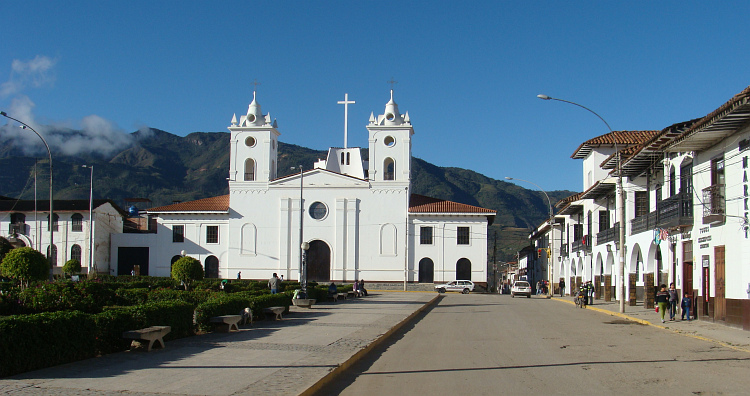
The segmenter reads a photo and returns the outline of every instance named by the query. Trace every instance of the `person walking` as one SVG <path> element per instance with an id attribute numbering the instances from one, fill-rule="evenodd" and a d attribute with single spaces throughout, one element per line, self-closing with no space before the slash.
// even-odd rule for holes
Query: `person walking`
<path id="1" fill-rule="evenodd" d="M 690 321 L 691 319 L 691 314 L 692 300 L 689 294 L 686 292 L 683 299 L 681 304 L 682 312 L 681 320 L 685 320 L 685 316 L 687 316 L 687 320 Z"/>
<path id="2" fill-rule="evenodd" d="M 239 271 L 237 275 L 237 278 L 238 280 L 241 279 L 241 271 Z"/>
<path id="3" fill-rule="evenodd" d="M 677 291 L 676 291 L 674 282 L 671 282 L 668 290 L 669 296 L 669 306 L 670 322 L 675 320 L 677 305 L 679 298 Z"/>
<path id="4" fill-rule="evenodd" d="M 272 278 L 269 279 L 268 285 L 271 290 L 271 294 L 277 294 L 280 281 L 276 273 L 273 273 Z"/>
<path id="5" fill-rule="evenodd" d="M 590 281 L 588 281 L 587 284 L 588 304 L 589 305 L 593 305 L 594 295 L 595 292 L 593 283 Z"/>
<path id="6" fill-rule="evenodd" d="M 559 283 L 560 292 L 560 296 L 563 297 L 565 293 L 565 280 L 563 279 L 561 279 Z"/>
<path id="7" fill-rule="evenodd" d="M 656 293 L 655 301 L 657 304 L 657 309 L 660 314 L 662 323 L 665 323 L 665 312 L 669 303 L 669 294 L 666 289 L 668 288 L 663 283 L 660 287 L 660 291 Z"/>

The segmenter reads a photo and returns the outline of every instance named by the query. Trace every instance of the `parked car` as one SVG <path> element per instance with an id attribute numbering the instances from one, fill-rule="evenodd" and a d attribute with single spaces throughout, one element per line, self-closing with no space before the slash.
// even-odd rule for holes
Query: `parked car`
<path id="1" fill-rule="evenodd" d="M 511 296 L 514 297 L 517 295 L 524 295 L 528 298 L 531 298 L 532 290 L 530 284 L 526 281 L 516 281 L 513 285 L 511 289 Z"/>
<path id="2" fill-rule="evenodd" d="M 467 280 L 457 280 L 444 284 L 438 284 L 434 286 L 436 291 L 440 293 L 444 293 L 447 291 L 456 291 L 461 293 L 466 294 L 474 290 L 474 282 Z"/>

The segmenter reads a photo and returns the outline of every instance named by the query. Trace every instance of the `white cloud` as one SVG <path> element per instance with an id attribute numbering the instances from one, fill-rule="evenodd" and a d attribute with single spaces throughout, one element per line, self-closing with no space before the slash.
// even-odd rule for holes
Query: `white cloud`
<path id="1" fill-rule="evenodd" d="M 33 59 L 25 62 L 17 59 L 13 60 L 11 68 L 11 72 L 8 80 L 0 85 L 0 97 L 4 98 L 21 93 L 30 85 L 36 88 L 53 85 L 55 81 L 55 74 L 54 69 L 57 59 L 53 59 L 42 55 L 38 55 Z"/>

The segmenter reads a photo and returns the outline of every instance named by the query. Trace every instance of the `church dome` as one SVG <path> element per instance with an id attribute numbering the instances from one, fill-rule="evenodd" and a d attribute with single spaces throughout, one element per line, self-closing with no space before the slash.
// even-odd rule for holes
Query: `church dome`
<path id="1" fill-rule="evenodd" d="M 266 121 L 263 115 L 261 110 L 261 106 L 257 103 L 256 98 L 256 94 L 257 93 L 253 92 L 253 99 L 248 108 L 248 111 L 245 120 L 244 126 L 260 126 L 264 125 Z"/>

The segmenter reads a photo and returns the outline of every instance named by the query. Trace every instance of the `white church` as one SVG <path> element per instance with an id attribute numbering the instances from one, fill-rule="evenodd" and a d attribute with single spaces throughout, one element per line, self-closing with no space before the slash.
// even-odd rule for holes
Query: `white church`
<path id="1" fill-rule="evenodd" d="M 306 259 L 308 280 L 346 282 L 362 279 L 369 283 L 430 283 L 466 279 L 485 285 L 487 278 L 487 228 L 497 215 L 494 210 L 411 194 L 411 139 L 414 132 L 408 113 L 400 114 L 391 89 L 391 96 L 381 116 L 372 114 L 367 125 L 369 160 L 364 160 L 358 147 L 336 147 L 330 148 L 325 160 L 318 160 L 312 167 L 284 177 L 277 177 L 279 131 L 276 122 L 262 112 L 254 94 L 246 114 L 231 120 L 229 187 L 228 195 L 152 208 L 145 211 L 156 223 L 156 233 L 112 235 L 110 264 L 113 274 L 128 274 L 137 264 L 142 275 L 169 276 L 171 264 L 185 254 L 203 262 L 206 277 L 224 278 L 265 279 L 276 273 L 290 280 L 300 280 L 302 257 Z M 341 104 L 349 105 L 348 95 Z"/>

